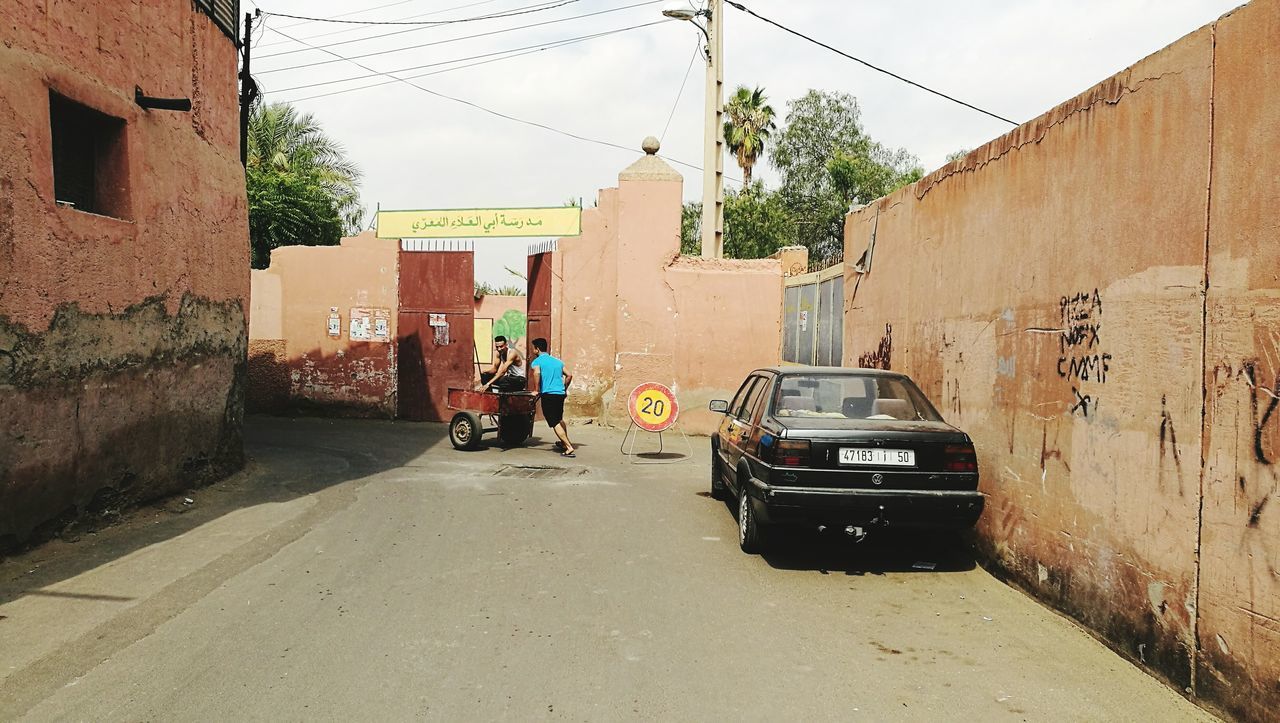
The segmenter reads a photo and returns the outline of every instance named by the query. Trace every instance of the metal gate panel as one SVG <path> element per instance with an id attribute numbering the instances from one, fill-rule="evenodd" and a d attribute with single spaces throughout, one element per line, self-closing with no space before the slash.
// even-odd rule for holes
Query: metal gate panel
<path id="1" fill-rule="evenodd" d="M 782 361 L 796 363 L 800 362 L 797 355 L 799 332 L 799 322 L 800 286 L 788 286 L 784 290 Z"/>
<path id="2" fill-rule="evenodd" d="M 808 284 L 800 287 L 799 320 L 799 326 L 797 356 L 799 363 L 806 364 L 813 364 L 815 351 L 817 312 L 817 284 Z"/>
<path id="3" fill-rule="evenodd" d="M 470 387 L 474 378 L 474 255 L 469 244 L 436 241 L 434 245 L 405 240 L 399 256 L 398 371 L 398 417 L 414 421 L 447 421 L 452 414 L 446 405 L 448 387 Z"/>
<path id="4" fill-rule="evenodd" d="M 527 262 L 527 306 L 526 310 L 527 322 L 526 338 L 529 345 L 536 338 L 546 338 L 552 349 L 557 349 L 552 322 L 552 285 L 553 281 L 552 260 L 556 245 L 554 241 L 530 246 Z"/>

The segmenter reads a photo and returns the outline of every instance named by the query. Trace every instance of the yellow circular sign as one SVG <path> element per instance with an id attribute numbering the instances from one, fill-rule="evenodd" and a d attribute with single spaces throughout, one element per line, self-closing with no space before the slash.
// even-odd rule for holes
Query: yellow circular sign
<path id="1" fill-rule="evenodd" d="M 663 385 L 654 383 L 647 383 L 639 386 L 631 393 L 629 403 L 630 416 L 637 426 L 649 431 L 658 432 L 669 428 L 675 421 L 678 415 L 678 404 L 672 391 Z"/>

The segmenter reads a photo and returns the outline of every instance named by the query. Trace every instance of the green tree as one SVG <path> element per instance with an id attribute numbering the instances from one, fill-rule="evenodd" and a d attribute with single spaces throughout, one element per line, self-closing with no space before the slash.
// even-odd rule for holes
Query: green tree
<path id="1" fill-rule="evenodd" d="M 743 170 L 743 188 L 751 187 L 753 167 L 764 150 L 765 144 L 775 128 L 775 112 L 768 102 L 762 88 L 752 90 L 740 85 L 724 107 L 725 120 L 723 126 L 724 139 L 730 152 L 734 154 L 738 165 Z"/>
<path id="2" fill-rule="evenodd" d="M 269 265 L 271 249 L 286 245 L 335 245 L 345 233 L 359 232 L 363 215 L 358 193 L 359 170 L 345 155 L 341 146 L 326 135 L 311 114 L 299 114 L 292 106 L 282 104 L 256 105 L 250 115 L 246 187 L 248 199 L 252 268 L 265 268 Z"/>
<path id="3" fill-rule="evenodd" d="M 701 224 L 702 204 L 698 202 L 685 202 L 682 207 L 681 220 L 681 253 L 685 255 L 699 255 L 701 247 Z"/>
<path id="4" fill-rule="evenodd" d="M 725 211 L 724 251 L 727 258 L 748 259 L 767 257 L 783 246 L 787 245 L 793 232 L 791 218 L 780 194 L 766 190 L 761 182 L 756 182 L 738 192 L 726 193 Z"/>
<path id="5" fill-rule="evenodd" d="M 775 135 L 769 160 L 781 174 L 779 193 L 793 223 L 795 242 L 809 248 L 810 258 L 820 261 L 837 259 L 842 250 L 844 218 L 851 205 L 867 203 L 921 177 L 923 172 L 914 156 L 902 149 L 889 149 L 871 139 L 861 127 L 859 103 L 852 95 L 811 90 L 790 104 L 784 127 Z"/>

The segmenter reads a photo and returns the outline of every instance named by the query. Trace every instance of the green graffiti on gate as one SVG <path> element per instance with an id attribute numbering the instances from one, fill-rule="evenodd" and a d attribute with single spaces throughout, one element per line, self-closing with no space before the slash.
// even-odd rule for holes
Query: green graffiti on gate
<path id="1" fill-rule="evenodd" d="M 501 318 L 494 321 L 493 332 L 494 337 L 501 335 L 513 342 L 524 338 L 527 330 L 527 317 L 524 311 L 510 309 L 503 314 Z"/>

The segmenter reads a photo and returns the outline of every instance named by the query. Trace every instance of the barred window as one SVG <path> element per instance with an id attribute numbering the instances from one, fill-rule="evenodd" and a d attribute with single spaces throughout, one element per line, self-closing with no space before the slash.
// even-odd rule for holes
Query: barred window
<path id="1" fill-rule="evenodd" d="M 239 0 L 194 0 L 196 6 L 203 12 L 210 16 L 218 27 L 230 38 L 239 42 Z"/>

